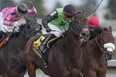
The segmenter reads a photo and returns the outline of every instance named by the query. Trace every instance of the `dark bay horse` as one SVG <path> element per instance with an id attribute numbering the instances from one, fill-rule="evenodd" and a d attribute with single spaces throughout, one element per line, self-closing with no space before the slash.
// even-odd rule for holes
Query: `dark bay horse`
<path id="1" fill-rule="evenodd" d="M 112 28 L 110 27 L 108 28 L 102 28 L 98 31 L 100 31 L 100 34 L 94 39 L 90 40 L 86 43 L 82 45 L 82 52 L 84 64 L 83 67 L 82 72 L 84 76 L 85 77 L 106 77 L 107 67 L 107 60 L 110 59 L 111 59 L 111 57 L 113 54 L 113 50 L 115 49 L 114 40 L 112 33 Z"/>
<path id="2" fill-rule="evenodd" d="M 66 37 L 62 38 L 61 38 L 55 42 L 52 46 L 48 51 L 47 58 L 48 58 L 47 62 L 48 60 L 48 68 L 45 68 L 43 62 L 41 58 L 36 54 L 35 53 L 33 49 L 33 45 L 34 39 L 35 41 L 38 37 L 42 36 L 40 34 L 33 37 L 28 41 L 24 49 L 24 55 L 23 53 L 24 62 L 26 66 L 28 71 L 29 77 L 36 77 L 35 69 L 40 68 L 43 72 L 51 77 L 81 77 L 82 60 L 82 53 L 80 52 L 80 48 L 83 42 L 84 39 L 84 41 L 88 39 L 89 35 L 88 24 L 86 16 L 82 13 L 77 13 L 74 19 L 71 24 L 67 33 Z"/>
<path id="3" fill-rule="evenodd" d="M 24 24 L 20 25 L 19 30 L 19 32 L 15 32 L 11 35 L 9 39 L 4 45 L 1 49 L 0 47 L 0 73 L 2 76 L 3 77 L 23 77 L 25 73 L 26 69 L 26 67 L 22 61 L 22 56 L 23 52 L 20 51 L 24 48 L 24 47 L 26 43 L 31 37 L 39 32 L 41 32 L 41 25 L 37 23 L 37 22 L 36 18 L 32 18 L 28 19 L 26 17 L 26 24 Z"/>

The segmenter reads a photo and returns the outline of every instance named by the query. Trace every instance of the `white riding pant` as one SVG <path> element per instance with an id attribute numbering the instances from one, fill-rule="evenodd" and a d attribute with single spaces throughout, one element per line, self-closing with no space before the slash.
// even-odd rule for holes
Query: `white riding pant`
<path id="1" fill-rule="evenodd" d="M 7 26 L 3 24 L 4 20 L 4 17 L 1 11 L 0 14 L 0 31 L 1 29 L 4 33 L 9 32 L 13 32 L 11 31 L 15 28 L 12 26 Z M 17 21 L 17 23 L 18 23 L 18 22 Z"/>
<path id="2" fill-rule="evenodd" d="M 54 30 L 49 33 L 51 33 L 55 35 L 56 37 L 60 37 L 65 31 L 66 30 L 61 30 L 55 25 L 49 23 L 48 25 L 51 30 Z"/>

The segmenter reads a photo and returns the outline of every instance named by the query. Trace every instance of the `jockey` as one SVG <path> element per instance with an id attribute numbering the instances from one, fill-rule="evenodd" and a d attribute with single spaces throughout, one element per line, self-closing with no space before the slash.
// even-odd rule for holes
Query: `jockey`
<path id="1" fill-rule="evenodd" d="M 99 19 L 95 16 L 89 16 L 88 19 L 89 26 L 91 35 L 90 38 L 91 39 L 95 38 L 98 34 L 100 34 L 99 30 L 101 26 L 100 27 Z"/>
<path id="2" fill-rule="evenodd" d="M 9 31 L 8 28 L 8 27 L 12 29 L 15 27 L 18 27 L 19 25 L 17 21 L 24 17 L 24 15 L 29 14 L 36 14 L 37 12 L 37 11 L 34 6 L 32 9 L 28 9 L 27 5 L 23 3 L 19 3 L 16 7 L 7 7 L 3 9 L 0 13 L 0 38 L 2 38 L 3 34 L 6 34 L 6 32 L 11 32 L 12 30 Z"/>
<path id="3" fill-rule="evenodd" d="M 44 54 L 44 50 L 47 48 L 46 45 L 49 41 L 49 40 L 60 37 L 62 34 L 63 33 L 68 29 L 69 25 L 69 23 L 70 23 L 72 19 L 75 14 L 75 9 L 72 5 L 68 4 L 69 5 L 64 6 L 64 8 L 58 8 L 53 12 L 50 14 L 46 16 L 42 19 L 42 23 L 44 27 L 46 30 L 46 32 L 50 33 L 48 37 L 41 43 L 44 43 L 40 46 L 40 50 L 43 51 Z"/>

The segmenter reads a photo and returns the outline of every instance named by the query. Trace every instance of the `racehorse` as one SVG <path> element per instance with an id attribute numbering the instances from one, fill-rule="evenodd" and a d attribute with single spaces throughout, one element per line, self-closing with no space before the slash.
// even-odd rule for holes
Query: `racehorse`
<path id="1" fill-rule="evenodd" d="M 98 37 L 95 38 L 90 40 L 82 45 L 82 49 L 81 47 L 83 58 L 83 63 L 84 61 L 83 66 L 82 72 L 84 76 L 85 77 L 106 77 L 107 67 L 107 61 L 109 58 L 110 60 L 114 52 L 112 51 L 115 49 L 114 40 L 112 33 L 112 29 L 111 26 L 108 28 L 103 28 L 99 29 L 100 33 L 99 31 L 100 34 L 96 36 Z"/>
<path id="2" fill-rule="evenodd" d="M 57 40 L 50 48 L 48 51 L 47 56 L 48 67 L 46 68 L 45 69 L 44 64 L 42 60 L 34 51 L 33 46 L 33 42 L 43 34 L 36 35 L 29 40 L 26 45 L 23 52 L 24 52 L 23 54 L 24 62 L 28 71 L 29 77 L 36 77 L 36 75 L 35 70 L 39 68 L 46 74 L 50 76 L 51 77 L 81 77 L 82 73 L 81 75 L 82 61 L 82 55 L 80 51 L 80 48 L 83 42 L 84 41 L 88 40 L 89 36 L 89 32 L 87 19 L 85 15 L 86 14 L 81 13 L 77 13 L 72 21 L 72 23 L 70 25 L 69 29 L 68 29 L 66 37 L 62 38 L 62 37 Z"/>
<path id="3" fill-rule="evenodd" d="M 41 30 L 41 25 L 37 23 L 37 19 L 35 18 L 29 18 L 31 19 L 26 18 L 26 24 L 21 24 L 19 27 L 19 32 L 10 32 L 12 33 L 7 41 L 0 49 L 0 73 L 2 76 L 3 77 L 23 77 L 25 73 L 26 69 L 25 66 L 22 61 L 22 56 L 23 52 L 20 51 L 24 48 L 24 47 L 26 43 L 31 37 L 39 32 L 39 33 L 41 32 L 40 28 Z"/>

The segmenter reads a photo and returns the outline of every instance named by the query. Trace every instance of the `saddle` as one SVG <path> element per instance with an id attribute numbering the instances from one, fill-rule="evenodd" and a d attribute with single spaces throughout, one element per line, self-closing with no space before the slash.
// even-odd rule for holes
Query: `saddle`
<path id="1" fill-rule="evenodd" d="M 38 40 L 37 38 L 33 43 L 33 47 L 38 50 L 39 50 L 39 53 L 43 52 L 41 50 L 40 52 L 40 47 L 43 43 L 47 48 L 49 48 L 53 45 L 52 44 L 56 42 L 56 39 L 59 39 L 57 37 L 55 38 L 49 39 L 47 43 L 45 43 L 46 41 L 47 38 L 48 40 L 49 34 L 44 34 L 42 35 L 39 37 L 38 36 Z"/>
<path id="2" fill-rule="evenodd" d="M 43 61 L 45 64 L 44 64 L 46 66 L 47 63 L 47 54 L 49 53 L 47 52 L 49 49 L 56 41 L 58 38 L 54 36 L 54 38 L 51 39 L 48 39 L 50 36 L 49 34 L 43 34 L 43 35 L 41 35 L 40 37 L 38 37 L 38 39 L 37 39 L 33 42 L 33 49 L 34 49 L 34 51 L 36 53 L 36 55 L 38 55 L 40 58 L 43 59 Z M 45 45 L 46 46 L 46 48 L 43 54 L 43 51 L 41 51 L 41 45 Z M 48 40 L 46 41 L 46 40 Z M 48 42 L 47 42 L 48 41 Z"/>

